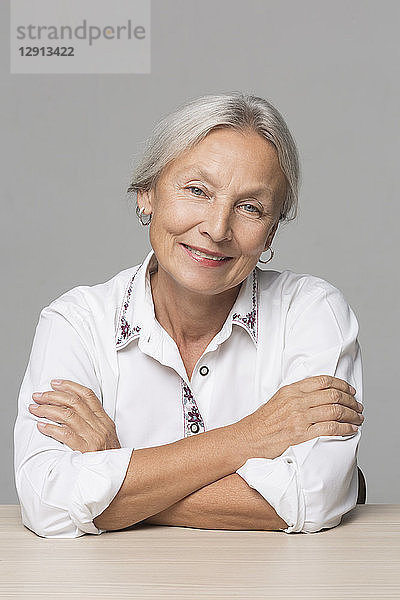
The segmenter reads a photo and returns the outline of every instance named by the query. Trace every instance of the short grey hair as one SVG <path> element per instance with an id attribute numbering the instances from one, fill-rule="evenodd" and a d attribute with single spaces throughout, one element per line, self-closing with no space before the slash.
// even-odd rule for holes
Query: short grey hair
<path id="1" fill-rule="evenodd" d="M 140 160 L 134 170 L 127 193 L 151 190 L 167 164 L 202 140 L 209 133 L 216 128 L 230 127 L 243 132 L 250 130 L 257 132 L 276 147 L 280 166 L 286 178 L 286 194 L 282 205 L 279 221 L 292 221 L 297 215 L 298 197 L 301 177 L 299 155 L 295 142 L 282 115 L 270 102 L 263 98 L 236 91 L 228 94 L 206 95 L 188 101 L 161 119 L 156 125 L 151 136 L 147 140 L 145 149 Z"/>

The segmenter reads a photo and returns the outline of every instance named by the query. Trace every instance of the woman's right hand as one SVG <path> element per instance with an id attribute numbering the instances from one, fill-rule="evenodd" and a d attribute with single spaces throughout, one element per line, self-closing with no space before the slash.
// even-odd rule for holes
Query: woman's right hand
<path id="1" fill-rule="evenodd" d="M 353 424 L 358 426 L 365 420 L 361 414 L 363 407 L 354 397 L 353 388 L 344 380 L 328 375 L 319 375 L 298 381 L 280 388 L 271 399 L 256 410 L 236 423 L 240 435 L 247 445 L 246 449 L 254 456 L 273 459 L 279 456 L 290 446 L 301 443 L 319 436 L 342 436 L 354 434 Z"/>

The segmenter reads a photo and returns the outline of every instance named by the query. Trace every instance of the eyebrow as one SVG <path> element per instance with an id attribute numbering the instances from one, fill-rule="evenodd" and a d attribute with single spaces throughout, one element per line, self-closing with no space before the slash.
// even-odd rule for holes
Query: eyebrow
<path id="1" fill-rule="evenodd" d="M 183 169 L 176 174 L 179 176 L 184 176 L 184 175 L 188 178 L 195 176 L 205 180 L 215 186 L 210 173 L 203 169 L 197 166 L 187 167 Z M 263 184 L 256 188 L 251 188 L 242 194 L 247 195 L 257 194 L 261 192 L 267 192 L 273 198 L 273 191 L 267 184 Z"/>

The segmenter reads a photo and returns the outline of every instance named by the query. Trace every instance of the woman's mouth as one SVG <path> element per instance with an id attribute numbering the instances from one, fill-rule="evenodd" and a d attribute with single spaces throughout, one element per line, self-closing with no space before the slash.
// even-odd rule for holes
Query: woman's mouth
<path id="1" fill-rule="evenodd" d="M 181 246 L 185 249 L 189 256 L 190 256 L 199 263 L 208 266 L 219 266 L 227 262 L 233 258 L 231 257 L 226 257 L 222 256 L 220 257 L 211 255 L 201 251 L 193 248 L 185 244 L 181 243 Z"/>

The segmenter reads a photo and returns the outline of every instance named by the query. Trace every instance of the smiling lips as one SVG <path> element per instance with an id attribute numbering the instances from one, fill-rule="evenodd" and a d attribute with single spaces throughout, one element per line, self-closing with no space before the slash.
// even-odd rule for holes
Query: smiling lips
<path id="1" fill-rule="evenodd" d="M 211 264 L 215 264 L 216 265 L 227 261 L 231 259 L 232 257 L 225 256 L 219 253 L 210 252 L 210 251 L 206 252 L 205 249 L 201 249 L 187 245 L 182 243 L 181 245 L 186 249 L 189 254 L 199 262 Z"/>

